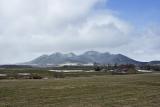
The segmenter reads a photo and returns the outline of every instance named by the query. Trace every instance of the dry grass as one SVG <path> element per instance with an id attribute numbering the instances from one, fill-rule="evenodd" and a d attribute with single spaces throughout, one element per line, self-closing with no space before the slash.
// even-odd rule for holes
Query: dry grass
<path id="1" fill-rule="evenodd" d="M 86 77 L 68 78 L 60 79 L 38 80 L 0 80 L 0 107 L 160 107 L 160 74 L 138 74 L 136 75 L 112 75 L 100 76 Z"/>

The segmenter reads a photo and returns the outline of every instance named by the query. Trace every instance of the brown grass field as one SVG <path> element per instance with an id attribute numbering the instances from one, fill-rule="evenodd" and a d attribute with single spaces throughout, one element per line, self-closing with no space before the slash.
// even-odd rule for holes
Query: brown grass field
<path id="1" fill-rule="evenodd" d="M 37 80 L 0 80 L 0 107 L 160 107 L 160 74 L 137 74 L 135 75 L 106 75 L 102 76 L 80 77 L 70 77 L 59 79 Z"/>

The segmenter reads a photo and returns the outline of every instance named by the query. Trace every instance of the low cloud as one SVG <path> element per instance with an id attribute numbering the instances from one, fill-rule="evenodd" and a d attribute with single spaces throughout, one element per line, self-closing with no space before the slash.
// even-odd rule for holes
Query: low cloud
<path id="1" fill-rule="evenodd" d="M 141 32 L 137 32 L 133 25 L 118 17 L 111 11 L 106 8 L 103 8 L 104 3 L 107 3 L 107 0 L 43 0 L 0 0 L 0 47 L 1 51 L 0 56 L 0 63 L 11 63 L 27 61 L 38 56 L 42 54 L 48 53 L 52 53 L 56 51 L 65 52 L 71 52 L 69 51 L 77 52 L 81 52 L 85 50 L 91 50 L 93 49 L 101 51 L 108 51 L 120 53 L 125 53 L 125 54 L 137 59 L 144 60 L 147 58 L 152 59 L 146 53 L 150 52 L 155 55 L 155 58 L 160 58 L 160 56 L 156 55 L 157 50 L 160 46 L 158 42 L 160 39 L 157 35 L 159 34 L 159 30 L 149 27 L 145 30 Z M 142 56 L 137 58 L 137 55 Z M 141 54 L 144 54 L 144 58 Z"/>

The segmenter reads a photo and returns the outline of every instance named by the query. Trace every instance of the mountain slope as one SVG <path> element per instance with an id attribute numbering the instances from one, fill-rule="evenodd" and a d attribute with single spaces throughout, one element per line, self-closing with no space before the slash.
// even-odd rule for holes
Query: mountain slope
<path id="1" fill-rule="evenodd" d="M 31 61 L 26 63 L 27 64 L 45 65 L 51 64 L 52 65 L 62 64 L 67 63 L 74 63 L 83 64 L 94 63 L 107 64 L 136 64 L 141 63 L 137 61 L 136 61 L 121 54 L 117 54 L 103 53 L 98 52 L 94 51 L 88 51 L 80 55 L 77 55 L 73 53 L 66 54 L 58 53 L 54 53 L 50 55 L 43 55 Z"/>
<path id="2" fill-rule="evenodd" d="M 151 61 L 147 63 L 150 65 L 160 65 L 160 61 Z"/>

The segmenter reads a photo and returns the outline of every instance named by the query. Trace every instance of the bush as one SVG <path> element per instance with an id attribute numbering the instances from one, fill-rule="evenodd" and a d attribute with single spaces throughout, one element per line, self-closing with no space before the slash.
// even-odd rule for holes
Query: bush
<path id="1" fill-rule="evenodd" d="M 63 72 L 54 72 L 54 77 L 57 78 L 64 78 L 65 76 Z"/>
<path id="2" fill-rule="evenodd" d="M 135 74 L 139 72 L 135 69 L 133 68 L 129 68 L 131 69 L 128 69 L 127 73 L 130 74 Z"/>
<path id="3" fill-rule="evenodd" d="M 32 78 L 35 79 L 42 79 L 42 77 L 40 75 L 36 74 L 32 74 Z"/>

